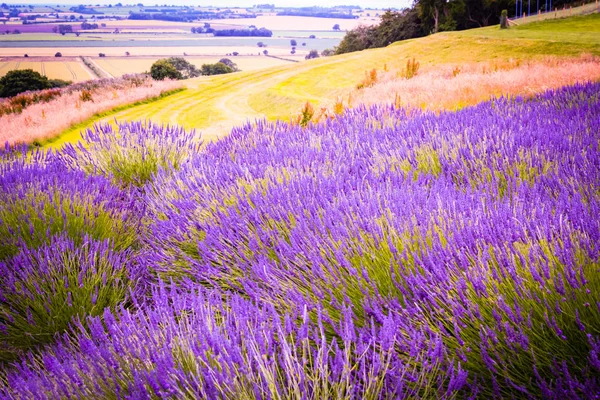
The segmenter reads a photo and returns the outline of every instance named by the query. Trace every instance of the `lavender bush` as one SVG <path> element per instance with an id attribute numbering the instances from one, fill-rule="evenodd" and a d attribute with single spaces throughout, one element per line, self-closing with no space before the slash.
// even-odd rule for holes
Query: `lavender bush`
<path id="1" fill-rule="evenodd" d="M 198 398 L 361 398 L 374 399 L 441 394 L 452 395 L 456 389 L 464 385 L 466 373 L 460 370 L 447 371 L 441 364 L 443 354 L 440 342 L 428 343 L 416 336 L 411 350 L 412 362 L 404 363 L 397 350 L 398 321 L 390 319 L 383 328 L 357 329 L 349 319 L 342 322 L 340 342 L 326 337 L 319 318 L 313 323 L 306 313 L 299 315 L 299 323 L 289 316 L 284 317 L 268 306 L 258 307 L 236 296 L 224 302 L 221 295 L 200 290 L 189 294 L 159 286 L 154 291 L 152 301 L 137 312 L 123 310 L 116 315 L 106 312 L 103 322 L 98 317 L 89 321 L 89 333 L 81 326 L 75 338 L 69 339 L 42 355 L 29 357 L 31 367 L 24 363 L 7 376 L 7 383 L 12 389 L 3 393 L 18 398 L 63 398 Z"/>
<path id="2" fill-rule="evenodd" d="M 20 248 L 34 249 L 47 242 L 54 234 L 64 234 L 79 244 L 85 235 L 97 240 L 111 239 L 116 249 L 126 249 L 134 245 L 138 238 L 140 209 L 131 195 L 121 191 L 104 177 L 89 177 L 81 171 L 70 171 L 53 157 L 37 153 L 32 157 L 10 157 L 4 162 L 0 162 L 0 261 L 5 260 L 18 252 Z"/>
<path id="3" fill-rule="evenodd" d="M 66 144 L 58 157 L 72 169 L 85 171 L 90 174 L 109 176 L 117 185 L 142 187 L 152 179 L 159 169 L 177 170 L 190 155 L 199 151 L 200 142 L 196 139 L 194 130 L 187 132 L 178 126 L 171 126 L 157 125 L 150 122 L 133 122 L 129 123 L 118 123 L 116 127 L 110 124 L 97 124 L 92 128 L 82 133 L 82 140 L 75 147 L 71 144 Z"/>
<path id="4" fill-rule="evenodd" d="M 138 167 L 146 152 L 139 150 L 157 134 L 152 125 L 127 125 L 136 135 L 109 140 L 112 131 L 88 133 L 88 148 L 70 149 L 58 156 L 60 167 L 5 156 L 2 182 L 17 182 L 37 167 L 42 182 L 63 182 L 52 169 L 69 167 L 69 174 L 109 185 L 102 198 L 114 192 L 126 197 L 130 191 L 107 184 L 107 178 L 141 186 L 148 229 L 143 231 L 141 264 L 151 270 L 153 286 L 149 299 L 138 289 L 130 305 L 87 319 L 42 353 L 30 353 L 1 373 L 2 396 L 21 398 L 53 397 L 180 398 L 597 398 L 600 392 L 600 191 L 600 83 L 589 83 L 547 92 L 532 99 L 515 98 L 495 100 L 456 112 L 435 114 L 381 106 L 351 109 L 335 119 L 305 127 L 263 122 L 236 129 L 227 138 L 186 153 L 175 165 L 169 152 L 161 153 L 155 168 Z M 186 133 L 159 128 L 162 149 L 186 148 Z M 126 161 L 110 171 L 111 162 L 131 153 L 141 155 L 125 167 Z M 53 226 L 54 216 L 34 225 L 34 232 Z M 24 241 L 11 239 L 11 257 Z M 180 146 L 170 146 L 178 134 L 184 135 Z M 6 193 L 17 193 L 22 187 L 14 183 Z M 45 186 L 31 188 L 37 199 Z M 74 191 L 68 184 L 60 192 Z"/>
<path id="5" fill-rule="evenodd" d="M 350 110 L 335 120 L 305 129 L 284 124 L 262 124 L 237 130 L 182 167 L 176 178 L 158 176 L 155 192 L 147 197 L 155 220 L 150 234 L 155 273 L 163 278 L 229 290 L 255 300 L 271 302 L 283 311 L 301 304 L 324 309 L 335 322 L 350 305 L 360 326 L 398 314 L 442 337 L 447 351 L 470 372 L 469 380 L 483 396 L 585 397 L 598 392 L 598 333 L 600 329 L 598 287 L 598 142 L 600 108 L 598 83 L 548 92 L 532 101 L 506 98 L 454 113 L 410 113 L 389 107 Z"/>
<path id="6" fill-rule="evenodd" d="M 73 319 L 102 314 L 107 307 L 114 308 L 122 303 L 131 291 L 143 278 L 143 273 L 139 268 L 135 269 L 130 250 L 114 251 L 110 242 L 106 241 L 100 242 L 86 238 L 78 245 L 71 239 L 61 236 L 52 238 L 49 243 L 37 250 L 24 249 L 18 255 L 7 261 L 0 262 L 0 274 L 3 278 L 0 284 L 0 361 L 11 359 L 22 352 L 52 341 L 56 334 L 66 330 Z"/>

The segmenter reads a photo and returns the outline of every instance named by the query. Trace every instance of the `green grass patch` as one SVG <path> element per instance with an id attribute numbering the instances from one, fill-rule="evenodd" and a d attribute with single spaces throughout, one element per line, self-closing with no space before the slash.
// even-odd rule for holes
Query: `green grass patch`
<path id="1" fill-rule="evenodd" d="M 34 141 L 32 146 L 40 147 L 55 148 L 59 148 L 66 143 L 73 143 L 79 141 L 81 138 L 81 130 L 84 130 L 90 127 L 95 123 L 108 116 L 110 116 L 129 109 L 153 103 L 165 98 L 184 91 L 188 89 L 184 88 L 179 88 L 164 92 L 159 95 L 152 98 L 121 106 L 102 112 L 94 114 L 92 117 L 82 122 L 72 126 L 61 134 L 51 138 L 40 141 Z"/>

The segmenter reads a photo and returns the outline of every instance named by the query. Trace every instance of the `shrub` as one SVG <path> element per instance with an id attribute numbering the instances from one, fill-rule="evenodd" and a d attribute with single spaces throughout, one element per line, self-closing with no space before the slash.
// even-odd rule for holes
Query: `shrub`
<path id="1" fill-rule="evenodd" d="M 72 84 L 72 81 L 68 81 L 60 79 L 49 79 L 49 81 L 51 88 L 55 89 L 68 87 L 69 86 Z"/>
<path id="2" fill-rule="evenodd" d="M 420 67 L 420 63 L 413 58 L 412 61 L 410 58 L 407 62 L 406 67 L 404 73 L 404 78 L 406 79 L 410 79 L 416 76 Z"/>
<path id="3" fill-rule="evenodd" d="M 183 79 L 182 73 L 176 69 L 174 65 L 170 63 L 167 59 L 162 59 L 157 61 L 151 66 L 150 73 L 151 77 L 155 80 L 159 80 L 170 79 L 176 80 Z"/>
<path id="4" fill-rule="evenodd" d="M 44 76 L 37 72 L 30 69 L 26 69 L 24 70 L 14 70 L 10 71 L 0 79 L 0 97 L 10 97 L 28 91 L 32 91 L 45 89 L 49 89 L 51 85 L 47 77 Z"/>
<path id="5" fill-rule="evenodd" d="M 294 47 L 297 46 L 297 41 L 295 39 L 291 39 L 290 41 L 290 45 Z"/>
<path id="6" fill-rule="evenodd" d="M 86 237 L 97 240 L 111 240 L 115 249 L 125 249 L 136 244 L 139 224 L 138 208 L 131 194 L 124 193 L 104 177 L 90 177 L 81 171 L 70 171 L 63 165 L 37 153 L 35 161 L 29 161 L 29 157 L 0 163 L 0 261 L 5 260 L 17 254 L 20 248 L 35 249 L 45 244 L 55 235 L 64 235 L 80 245 Z"/>
<path id="7" fill-rule="evenodd" d="M 231 60 L 228 58 L 223 58 L 219 60 L 219 63 L 225 64 L 227 66 L 231 68 L 234 72 L 239 70 L 238 69 L 237 64 L 236 64 Z M 234 54 L 235 56 L 235 53 Z"/>
<path id="8" fill-rule="evenodd" d="M 84 102 L 91 101 L 89 102 L 93 101 L 93 99 L 92 92 L 84 89 L 85 90 L 82 90 L 79 96 L 80 101 Z"/>
<path id="9" fill-rule="evenodd" d="M 357 85 L 357 89 L 362 89 L 366 88 L 371 87 L 376 84 L 378 80 L 378 76 L 377 71 L 376 69 L 373 69 L 369 72 L 365 72 L 365 78 Z"/>
<path id="10" fill-rule="evenodd" d="M 308 55 L 304 56 L 306 57 L 304 58 L 308 60 L 311 59 L 319 58 L 319 52 L 316 50 L 311 50 Z"/>
<path id="11" fill-rule="evenodd" d="M 89 316 L 100 316 L 107 307 L 113 309 L 124 302 L 136 283 L 141 284 L 142 275 L 135 265 L 130 251 L 114 251 L 109 241 L 97 241 L 84 237 L 77 245 L 70 237 L 58 236 L 50 239 L 48 244 L 36 250 L 24 249 L 11 259 L 0 263 L 0 273 L 3 278 L 0 282 L 0 313 L 2 320 L 0 331 L 0 361 L 8 361 L 35 347 L 49 343 L 55 339 L 56 335 L 65 331 L 74 319 L 83 320 Z"/>
<path id="12" fill-rule="evenodd" d="M 315 113 L 314 108 L 310 102 L 306 102 L 301 112 L 300 125 L 300 126 L 305 127 L 311 122 L 313 118 Z"/>
<path id="13" fill-rule="evenodd" d="M 215 75 L 225 74 L 234 72 L 234 70 L 230 67 L 222 63 L 218 62 L 219 63 L 211 64 L 206 64 L 202 65 L 201 70 L 201 74 L 206 76 Z"/>
<path id="14" fill-rule="evenodd" d="M 102 175 L 112 180 L 116 184 L 123 187 L 142 187 L 152 180 L 155 174 L 160 170 L 177 170 L 188 157 L 199 150 L 200 143 L 195 136 L 195 131 L 186 132 L 183 128 L 141 122 L 119 123 L 117 128 L 110 124 L 98 124 L 82 133 L 82 139 L 77 145 L 67 144 L 57 156 L 64 164 L 75 170 L 81 170 L 89 174 Z"/>
<path id="15" fill-rule="evenodd" d="M 56 52 L 55 55 L 55 57 L 62 57 L 62 53 L 60 52 Z"/>

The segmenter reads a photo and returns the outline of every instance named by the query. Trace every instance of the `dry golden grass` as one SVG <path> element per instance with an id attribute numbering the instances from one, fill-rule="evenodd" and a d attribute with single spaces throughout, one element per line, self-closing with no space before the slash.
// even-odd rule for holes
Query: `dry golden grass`
<path id="1" fill-rule="evenodd" d="M 13 59 L 0 61 L 0 76 L 4 76 L 8 71 L 17 70 L 31 69 L 51 79 L 59 79 L 76 82 L 89 80 L 95 78 L 85 66 L 78 60 L 31 60 L 28 58 L 11 58 Z"/>

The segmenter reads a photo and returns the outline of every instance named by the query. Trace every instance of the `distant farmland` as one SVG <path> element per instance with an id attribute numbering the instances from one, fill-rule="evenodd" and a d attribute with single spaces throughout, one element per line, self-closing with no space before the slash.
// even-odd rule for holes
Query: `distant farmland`
<path id="1" fill-rule="evenodd" d="M 20 58 L 5 58 L 0 60 L 0 76 L 4 76 L 8 71 L 30 69 L 34 70 L 51 79 L 59 79 L 77 82 L 93 79 L 96 77 L 84 66 L 79 58 L 71 58 L 62 60 L 58 60 L 43 58 L 30 59 Z"/>

